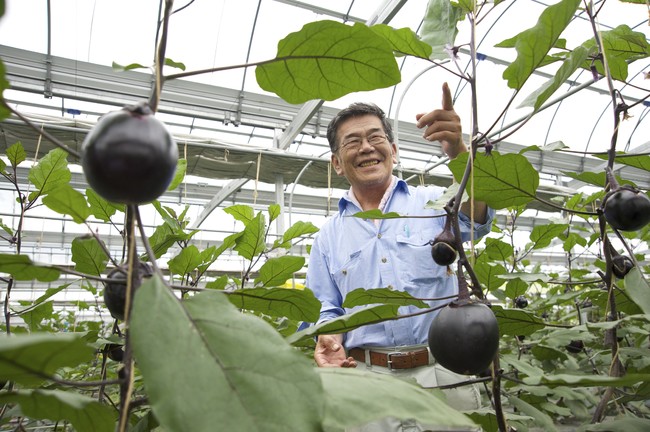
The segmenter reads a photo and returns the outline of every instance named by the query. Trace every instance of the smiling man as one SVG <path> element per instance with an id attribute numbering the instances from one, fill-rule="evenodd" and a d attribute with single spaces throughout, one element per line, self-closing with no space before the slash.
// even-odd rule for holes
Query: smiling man
<path id="1" fill-rule="evenodd" d="M 410 186 L 392 174 L 397 152 L 391 124 L 381 109 L 373 104 L 355 103 L 339 112 L 328 126 L 327 136 L 332 153 L 331 160 L 336 173 L 349 181 L 350 188 L 339 202 L 338 212 L 324 224 L 314 242 L 310 256 L 306 284 L 322 303 L 319 323 L 358 310 L 343 308 L 342 303 L 348 293 L 358 288 L 385 288 L 405 292 L 422 299 L 443 298 L 447 300 L 427 300 L 432 307 L 446 303 L 458 291 L 456 277 L 432 260 L 430 242 L 442 231 L 445 219 L 444 212 L 426 208 L 427 202 L 436 200 L 444 192 L 444 188 L 435 186 Z M 458 382 L 465 379 L 437 365 L 428 350 L 428 331 L 434 312 L 365 326 L 345 334 L 319 336 L 314 356 L 319 367 L 360 367 L 378 372 L 415 378 L 426 389 Z M 424 140 L 441 142 L 443 151 L 452 159 L 468 149 L 462 139 L 461 120 L 454 110 L 449 87 L 444 83 L 442 108 L 416 116 L 417 126 L 424 131 Z M 446 391 L 448 402 L 457 409 L 473 409 L 479 407 L 479 393 L 473 386 Z M 490 231 L 494 211 L 475 201 L 473 233 L 476 239 Z M 419 217 L 373 220 L 351 217 L 355 213 L 374 209 Z M 463 240 L 468 241 L 472 232 L 469 203 L 463 203 L 459 219 Z M 378 431 L 403 430 L 407 426 L 394 419 L 388 419 L 358 430 Z M 413 306 L 400 307 L 400 314 L 407 315 L 421 310 Z"/>

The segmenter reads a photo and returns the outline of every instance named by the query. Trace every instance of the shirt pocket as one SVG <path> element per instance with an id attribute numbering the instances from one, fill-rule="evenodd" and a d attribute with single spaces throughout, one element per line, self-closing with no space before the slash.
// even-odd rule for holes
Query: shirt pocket
<path id="1" fill-rule="evenodd" d="M 347 258 L 343 260 L 340 266 L 332 269 L 332 276 L 344 299 L 348 292 L 358 288 L 376 288 L 373 286 L 365 286 L 373 283 L 374 274 L 371 274 L 367 268 L 369 264 L 368 259 L 364 258 L 363 249 L 360 249 L 349 254 Z"/>
<path id="2" fill-rule="evenodd" d="M 419 285 L 425 283 L 432 283 L 441 278 L 445 278 L 449 277 L 448 271 L 447 267 L 440 266 L 434 262 L 431 253 L 431 246 L 430 241 L 434 239 L 440 230 L 429 229 L 423 231 L 410 233 L 409 235 L 397 235 L 396 239 L 398 251 L 399 269 L 400 274 L 403 280 L 409 282 L 409 285 Z"/>

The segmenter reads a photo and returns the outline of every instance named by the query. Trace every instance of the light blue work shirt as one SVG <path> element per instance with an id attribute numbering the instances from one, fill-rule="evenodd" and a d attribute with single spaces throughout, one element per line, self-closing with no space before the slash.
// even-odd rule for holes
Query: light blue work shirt
<path id="1" fill-rule="evenodd" d="M 310 255 L 305 285 L 311 289 L 322 304 L 319 323 L 357 310 L 364 306 L 347 309 L 342 308 L 342 301 L 348 293 L 358 288 L 387 288 L 398 291 L 405 291 L 417 298 L 437 298 L 458 294 L 456 273 L 448 274 L 447 268 L 438 265 L 432 260 L 430 243 L 443 229 L 445 217 L 383 219 L 375 221 L 351 216 L 356 213 L 362 211 L 346 193 L 339 201 L 339 211 L 322 226 L 313 243 Z M 429 326 L 435 313 L 427 313 L 413 317 L 364 326 L 344 335 L 344 346 L 348 349 L 360 346 L 375 346 L 392 347 L 423 344 L 427 343 Z M 409 186 L 404 180 L 397 180 L 382 212 L 396 212 L 403 216 L 445 214 L 442 210 L 426 209 L 426 204 L 439 198 L 446 189 L 435 186 Z M 488 209 L 488 218 L 485 224 L 474 224 L 474 235 L 476 240 L 490 231 L 494 213 L 494 209 Z M 470 240 L 470 222 L 468 217 L 461 213 L 459 218 L 463 241 Z M 398 311 L 402 315 L 423 310 L 414 306 L 403 306 Z M 444 301 L 426 301 L 432 306 L 448 302 Z"/>

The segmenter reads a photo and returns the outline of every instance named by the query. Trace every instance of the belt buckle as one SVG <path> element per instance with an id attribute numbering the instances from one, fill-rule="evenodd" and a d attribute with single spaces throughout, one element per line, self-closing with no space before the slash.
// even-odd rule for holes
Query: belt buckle
<path id="1" fill-rule="evenodd" d="M 392 370 L 393 369 L 392 366 L 393 360 L 392 362 L 391 356 L 396 355 L 400 355 L 409 354 L 399 351 L 397 352 L 392 352 L 387 354 L 387 367 Z"/>

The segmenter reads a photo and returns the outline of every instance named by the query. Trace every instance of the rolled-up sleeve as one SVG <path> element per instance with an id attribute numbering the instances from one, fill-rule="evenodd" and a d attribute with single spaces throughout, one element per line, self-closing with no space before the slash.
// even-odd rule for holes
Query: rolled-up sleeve
<path id="1" fill-rule="evenodd" d="M 479 224 L 474 221 L 473 234 L 474 240 L 477 240 L 491 231 L 492 225 L 496 212 L 493 208 L 487 207 L 487 219 L 485 223 Z M 465 214 L 459 211 L 459 225 L 463 242 L 469 241 L 471 238 L 472 226 L 470 218 Z"/>

